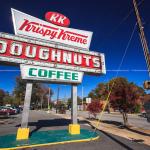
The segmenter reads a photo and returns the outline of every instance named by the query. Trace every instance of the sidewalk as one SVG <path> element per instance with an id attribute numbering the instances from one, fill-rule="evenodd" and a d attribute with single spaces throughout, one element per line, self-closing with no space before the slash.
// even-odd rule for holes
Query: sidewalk
<path id="1" fill-rule="evenodd" d="M 90 120 L 83 117 L 78 117 L 78 119 L 82 121 L 86 121 L 91 125 L 99 130 L 112 134 L 122 137 L 123 137 L 130 140 L 134 142 L 144 143 L 145 144 L 150 145 L 150 130 L 140 129 L 142 128 L 133 127 L 133 126 L 129 128 L 121 128 L 118 126 L 111 124 L 100 122 L 100 124 L 97 128 L 97 121 Z M 55 114 L 52 110 L 51 113 L 52 113 L 59 116 L 63 118 L 70 119 L 70 115 L 66 114 Z"/>

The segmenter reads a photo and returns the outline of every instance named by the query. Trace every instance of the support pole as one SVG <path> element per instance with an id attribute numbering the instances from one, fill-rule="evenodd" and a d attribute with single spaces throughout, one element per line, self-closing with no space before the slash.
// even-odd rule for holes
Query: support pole
<path id="1" fill-rule="evenodd" d="M 78 123 L 77 118 L 77 85 L 72 85 L 71 94 L 72 103 L 71 114 L 71 118 L 72 124 L 69 125 L 69 133 L 72 134 L 80 134 L 80 125 L 76 123 Z"/>
<path id="2" fill-rule="evenodd" d="M 140 16 L 138 9 L 138 7 L 136 1 L 137 0 L 133 0 L 134 10 L 135 8 L 135 13 L 137 18 L 137 22 L 139 27 L 139 32 L 140 38 L 142 45 L 144 53 L 145 58 L 147 65 L 149 75 L 150 77 L 150 57 L 149 50 L 147 42 L 144 31 L 144 29 Z"/>
<path id="3" fill-rule="evenodd" d="M 32 91 L 32 83 L 26 83 L 26 90 L 24 104 L 23 111 L 22 115 L 21 128 L 18 129 L 17 136 L 17 140 L 21 140 L 28 139 L 29 135 L 28 121 L 29 115 L 30 104 Z"/>
<path id="4" fill-rule="evenodd" d="M 84 109 L 83 104 L 84 92 L 83 94 L 84 87 L 82 85 L 82 112 Z"/>
<path id="5" fill-rule="evenodd" d="M 50 89 L 49 87 L 48 98 L 48 109 L 47 113 L 49 113 L 50 107 Z"/>
<path id="6" fill-rule="evenodd" d="M 71 90 L 72 94 L 71 92 L 72 106 L 72 110 L 71 108 L 72 114 L 72 118 L 71 116 L 72 120 L 72 124 L 77 124 L 77 86 L 76 85 L 72 85 L 72 92 Z"/>
<path id="7" fill-rule="evenodd" d="M 58 106 L 59 96 L 59 92 L 60 88 L 58 84 L 57 98 L 56 109 L 56 115 L 58 112 Z"/>

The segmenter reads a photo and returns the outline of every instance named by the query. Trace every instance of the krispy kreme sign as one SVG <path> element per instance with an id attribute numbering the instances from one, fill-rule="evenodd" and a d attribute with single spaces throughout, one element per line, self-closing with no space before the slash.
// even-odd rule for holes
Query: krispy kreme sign
<path id="1" fill-rule="evenodd" d="M 47 12 L 45 15 L 45 19 L 49 22 L 56 25 L 60 26 L 67 27 L 70 25 L 70 21 L 69 18 L 68 18 L 62 14 L 61 14 L 57 12 Z"/>
<path id="2" fill-rule="evenodd" d="M 92 36 L 92 32 L 81 30 L 74 29 L 70 28 L 61 27 L 48 22 L 42 20 L 37 18 L 21 12 L 17 10 L 13 9 L 10 10 L 12 11 L 13 23 L 16 36 L 17 35 L 21 35 L 30 37 L 43 40 L 52 41 L 54 42 L 66 44 L 71 46 L 78 47 L 88 50 L 89 48 Z"/>
<path id="3" fill-rule="evenodd" d="M 3 62 L 19 64 L 30 64 L 39 66 L 52 67 L 62 69 L 66 69 L 70 70 L 81 71 L 87 73 L 101 74 L 105 74 L 106 73 L 105 66 L 105 61 L 104 54 L 95 52 L 75 49 L 67 48 L 63 46 L 60 46 L 56 44 L 51 44 L 25 38 L 8 34 L 0 33 L 0 61 Z"/>

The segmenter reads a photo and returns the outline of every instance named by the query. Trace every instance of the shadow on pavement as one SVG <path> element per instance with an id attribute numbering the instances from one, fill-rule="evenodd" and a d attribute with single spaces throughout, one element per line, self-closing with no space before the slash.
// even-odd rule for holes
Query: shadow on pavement
<path id="1" fill-rule="evenodd" d="M 10 115 L 12 116 L 0 116 L 0 120 L 3 119 L 7 120 L 10 119 L 14 119 L 18 117 L 14 116 Z"/>
<path id="2" fill-rule="evenodd" d="M 109 120 L 102 120 L 101 122 L 108 124 L 112 124 L 119 127 L 124 125 L 121 123 L 121 122 Z"/>
<path id="3" fill-rule="evenodd" d="M 150 136 L 150 134 L 146 133 L 143 132 L 138 130 L 139 129 L 133 129 L 132 126 L 127 127 L 129 126 L 124 126 L 121 122 L 113 121 L 109 120 L 111 121 L 107 120 L 103 120 L 102 122 L 107 124 L 111 124 L 115 125 L 119 128 L 122 129 L 126 129 L 132 132 L 140 134 L 146 136 Z"/>
<path id="4" fill-rule="evenodd" d="M 116 126 L 120 129 L 126 129 L 132 132 L 140 134 L 146 136 L 150 136 L 150 134 L 142 132 L 143 131 L 139 131 L 139 129 L 133 129 L 132 126 L 127 127 L 129 126 L 124 126 L 123 123 L 115 121 L 107 120 L 102 120 L 101 122 L 103 123 L 115 125 Z"/>
<path id="5" fill-rule="evenodd" d="M 98 130 L 107 136 L 114 141 L 123 147 L 128 150 L 133 150 L 133 149 L 119 140 L 114 137 L 108 133 L 104 131 L 100 130 Z"/>
<path id="6" fill-rule="evenodd" d="M 105 135 L 118 144 L 124 148 L 128 150 L 133 150 L 133 149 L 119 140 L 112 135 L 104 131 L 97 129 L 95 130 L 99 131 Z M 91 124 L 91 126 L 94 130 L 96 128 Z"/>
<path id="7" fill-rule="evenodd" d="M 31 131 L 30 135 L 33 135 L 31 134 L 37 131 L 43 127 L 51 127 L 64 126 L 68 126 L 71 122 L 71 120 L 70 119 L 58 118 L 59 119 L 55 119 L 43 120 L 39 120 L 36 122 L 29 122 L 28 125 L 31 126 L 35 126 L 36 128 L 35 129 Z M 84 124 L 89 122 L 85 120 L 81 121 L 79 119 L 79 124 Z M 21 124 L 17 125 L 15 126 L 17 127 L 21 126 L 19 125 Z"/>
<path id="8" fill-rule="evenodd" d="M 136 133 L 146 136 L 148 136 L 149 138 L 150 134 L 142 132 L 138 130 L 127 127 L 125 127 L 126 129 L 132 132 Z"/>

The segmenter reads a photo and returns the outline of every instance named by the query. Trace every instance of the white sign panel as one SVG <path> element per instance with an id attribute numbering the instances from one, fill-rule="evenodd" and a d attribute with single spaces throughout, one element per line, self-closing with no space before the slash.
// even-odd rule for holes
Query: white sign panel
<path id="1" fill-rule="evenodd" d="M 52 44 L 47 42 L 40 42 L 36 40 L 31 40 L 31 39 L 18 36 L 14 36 L 9 34 L 1 33 L 0 34 L 0 62 L 14 64 L 25 64 L 38 66 L 51 67 L 59 69 L 63 69 L 76 71 L 88 73 L 93 74 L 104 74 L 106 73 L 105 62 L 105 57 L 103 53 L 81 50 L 70 48 L 69 50 L 67 47 L 59 45 L 57 47 L 55 43 Z"/>
<path id="2" fill-rule="evenodd" d="M 21 71 L 21 73 L 22 79 L 35 80 L 49 82 L 53 82 L 58 83 L 56 82 L 63 83 L 81 83 L 82 81 L 83 76 L 83 72 L 70 71 L 70 70 L 59 69 L 44 67 L 35 66 L 31 65 L 26 65 L 22 64 L 20 65 Z"/>
<path id="3" fill-rule="evenodd" d="M 91 98 L 86 98 L 86 103 L 89 104 L 91 103 Z"/>
<path id="4" fill-rule="evenodd" d="M 65 44 L 76 47 L 80 47 L 85 49 L 88 50 L 91 42 L 92 35 L 92 32 L 81 30 L 73 29 L 71 28 L 61 27 L 48 22 L 42 20 L 37 18 L 21 12 L 17 10 L 11 8 L 12 12 L 13 21 L 15 33 L 17 35 L 21 35 L 30 37 L 43 40 L 52 41 Z"/>

